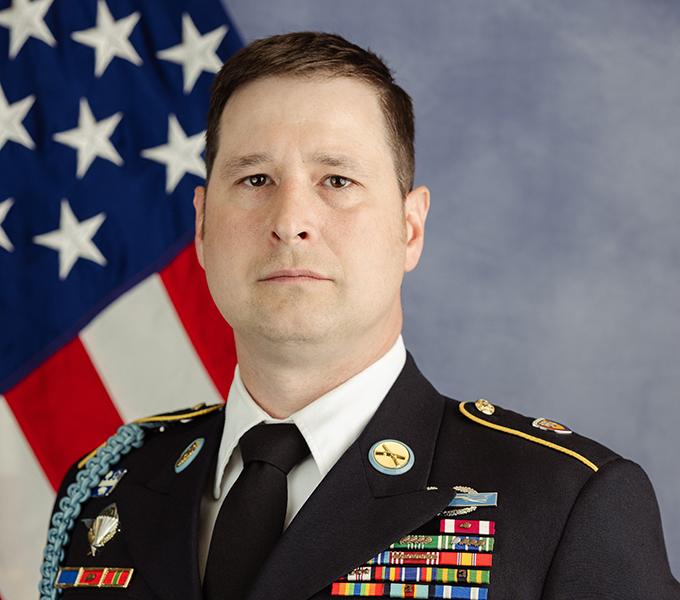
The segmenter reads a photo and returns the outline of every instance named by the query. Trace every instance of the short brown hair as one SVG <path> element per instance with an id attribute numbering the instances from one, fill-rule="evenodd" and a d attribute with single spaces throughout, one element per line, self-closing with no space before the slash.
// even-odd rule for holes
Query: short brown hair
<path id="1" fill-rule="evenodd" d="M 241 85 L 264 77 L 285 75 L 296 76 L 307 76 L 322 75 L 332 77 L 346 76 L 361 79 L 376 90 L 385 119 L 400 190 L 403 197 L 412 189 L 415 169 L 414 146 L 414 118 L 411 97 L 395 83 L 391 72 L 382 59 L 372 52 L 349 42 L 338 35 L 319 32 L 293 32 L 256 40 L 238 51 L 226 61 L 213 82 L 210 100 L 206 138 L 206 163 L 208 179 L 218 150 L 220 117 L 230 96 Z"/>

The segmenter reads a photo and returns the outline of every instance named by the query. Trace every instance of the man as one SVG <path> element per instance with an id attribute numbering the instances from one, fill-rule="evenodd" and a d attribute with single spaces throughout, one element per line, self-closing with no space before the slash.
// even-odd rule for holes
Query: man
<path id="1" fill-rule="evenodd" d="M 377 56 L 331 34 L 295 33 L 258 40 L 232 57 L 217 76 L 211 97 L 206 148 L 207 186 L 195 190 L 197 252 L 215 303 L 234 331 L 238 362 L 226 406 L 204 407 L 153 417 L 125 427 L 102 448 L 73 466 L 59 492 L 44 568 L 43 594 L 48 598 L 54 582 L 68 597 L 99 598 L 102 592 L 74 588 L 112 587 L 111 597 L 196 599 L 200 598 L 297 599 L 361 596 L 515 599 L 680 598 L 680 586 L 670 573 L 654 492 L 641 468 L 552 420 L 527 418 L 482 400 L 464 404 L 440 395 L 421 374 L 403 345 L 400 288 L 404 273 L 416 268 L 422 251 L 430 194 L 425 186 L 413 187 L 413 117 L 410 99 Z"/>

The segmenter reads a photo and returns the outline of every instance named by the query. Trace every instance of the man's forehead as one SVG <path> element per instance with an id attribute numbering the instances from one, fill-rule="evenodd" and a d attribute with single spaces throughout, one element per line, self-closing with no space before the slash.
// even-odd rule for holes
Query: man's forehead
<path id="1" fill-rule="evenodd" d="M 373 96 L 376 100 L 380 97 L 376 87 L 361 77 L 347 74 L 327 73 L 323 71 L 305 74 L 281 74 L 258 77 L 241 84 L 231 93 L 226 105 L 243 95 L 255 93 L 266 87 L 268 96 L 280 90 L 287 93 L 297 88 L 307 93 L 311 90 L 337 87 L 341 86 L 354 88 L 357 92 L 361 91 L 368 97 Z"/>
<path id="2" fill-rule="evenodd" d="M 389 136 L 377 93 L 370 85 L 356 77 L 336 76 L 301 77 L 297 76 L 262 77 L 237 88 L 222 112 L 216 166 L 225 176 L 251 167 L 277 163 L 291 157 L 291 151 L 307 165 L 320 164 L 330 167 L 346 169 L 356 174 L 366 174 L 378 167 L 384 157 L 389 156 Z"/>
<path id="3" fill-rule="evenodd" d="M 231 94 L 222 111 L 221 124 L 239 129 L 242 125 L 267 127 L 270 122 L 276 120 L 284 121 L 314 119 L 322 123 L 332 117 L 345 127 L 359 126 L 362 121 L 367 125 L 383 124 L 384 118 L 379 95 L 373 86 L 356 77 L 342 76 L 331 77 L 327 76 L 269 76 L 256 79 L 240 86 Z"/>

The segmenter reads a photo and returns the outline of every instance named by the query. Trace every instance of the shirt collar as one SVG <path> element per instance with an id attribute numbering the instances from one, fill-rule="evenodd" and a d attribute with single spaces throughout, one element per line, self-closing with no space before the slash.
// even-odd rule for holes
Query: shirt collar
<path id="1" fill-rule="evenodd" d="M 406 352 L 402 336 L 400 334 L 392 347 L 382 357 L 354 376 L 285 419 L 273 418 L 254 401 L 242 382 L 238 365 L 236 366 L 225 409 L 225 424 L 220 446 L 216 471 L 214 495 L 217 500 L 220 496 L 223 476 L 228 462 L 242 435 L 258 423 L 295 423 L 305 439 L 322 479 L 359 435 L 373 415 L 399 375 L 406 361 Z"/>

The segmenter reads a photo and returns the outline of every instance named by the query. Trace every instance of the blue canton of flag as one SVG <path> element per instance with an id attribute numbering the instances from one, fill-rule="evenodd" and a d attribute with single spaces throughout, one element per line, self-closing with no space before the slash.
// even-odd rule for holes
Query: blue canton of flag
<path id="1" fill-rule="evenodd" d="M 10 388 L 86 324 L 115 297 L 167 263 L 191 239 L 193 228 L 192 188 L 204 178 L 204 135 L 210 80 L 225 58 L 242 45 L 219 0 L 190 3 L 179 0 L 136 2 L 129 0 L 14 0 L 0 3 L 0 268 L 3 284 L 0 294 L 0 394 Z"/>

